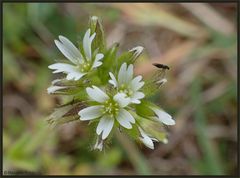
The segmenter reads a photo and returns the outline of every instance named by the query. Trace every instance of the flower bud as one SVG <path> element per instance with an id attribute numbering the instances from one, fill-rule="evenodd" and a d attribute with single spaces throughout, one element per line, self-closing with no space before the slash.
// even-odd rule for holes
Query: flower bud
<path id="1" fill-rule="evenodd" d="M 128 51 L 131 52 L 132 56 L 131 57 L 131 63 L 134 63 L 136 60 L 141 54 L 144 48 L 141 46 L 139 46 L 135 47 Z"/>
<path id="2" fill-rule="evenodd" d="M 96 37 L 94 41 L 93 42 L 92 47 L 94 52 L 97 48 L 98 49 L 101 51 L 105 51 L 106 42 L 105 40 L 104 31 L 101 23 L 98 17 L 96 16 L 92 16 L 91 18 L 90 16 L 89 24 L 91 31 L 92 35 L 95 31 L 96 35 Z"/>

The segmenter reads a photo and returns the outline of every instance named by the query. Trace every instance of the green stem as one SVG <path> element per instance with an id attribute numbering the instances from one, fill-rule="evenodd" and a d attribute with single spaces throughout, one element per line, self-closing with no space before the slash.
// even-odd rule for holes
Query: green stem
<path id="1" fill-rule="evenodd" d="M 129 138 L 125 135 L 116 130 L 115 134 L 116 136 L 116 137 L 121 144 L 125 150 L 127 154 L 129 159 L 134 167 L 137 173 L 137 174 L 146 175 L 150 175 L 151 173 L 150 169 L 145 158 Z"/>

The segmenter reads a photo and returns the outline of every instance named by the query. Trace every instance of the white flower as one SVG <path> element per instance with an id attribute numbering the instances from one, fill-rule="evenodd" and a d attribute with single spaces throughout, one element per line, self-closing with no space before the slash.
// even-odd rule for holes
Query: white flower
<path id="1" fill-rule="evenodd" d="M 141 54 L 144 48 L 142 46 L 139 46 L 135 47 L 128 51 L 135 53 L 134 54 L 134 56 L 133 56 L 135 60 L 140 54 Z"/>
<path id="2" fill-rule="evenodd" d="M 139 126 L 138 128 L 142 137 L 139 138 L 145 146 L 146 146 L 151 149 L 154 149 L 154 146 L 153 141 L 159 141 L 157 139 L 149 137 Z"/>
<path id="3" fill-rule="evenodd" d="M 155 119 L 165 124 L 166 125 L 175 125 L 175 122 L 169 114 L 162 110 L 158 109 L 154 107 L 150 107 L 154 112 L 156 115 L 156 117 L 152 117 Z"/>
<path id="4" fill-rule="evenodd" d="M 78 80 L 85 75 L 91 70 L 98 67 L 99 66 L 103 64 L 100 60 L 105 56 L 101 53 L 96 54 L 96 56 L 92 56 L 91 46 L 92 42 L 95 37 L 96 33 L 95 33 L 90 36 L 90 29 L 88 29 L 84 36 L 83 41 L 83 47 L 84 53 L 85 55 L 81 54 L 79 50 L 74 46 L 74 44 L 65 37 L 63 36 L 59 36 L 60 41 L 56 40 L 55 39 L 55 43 L 58 48 L 68 60 L 70 60 L 74 65 L 63 63 L 56 63 L 49 66 L 49 68 L 55 70 L 53 73 L 60 73 L 62 72 L 67 74 L 66 79 L 69 80 Z"/>
<path id="5" fill-rule="evenodd" d="M 100 118 L 96 131 L 98 135 L 102 134 L 102 138 L 103 140 L 108 136 L 112 129 L 114 124 L 114 121 L 117 120 L 121 126 L 125 127 L 125 128 L 129 129 L 133 128 L 131 124 L 135 123 L 135 121 L 132 115 L 125 109 L 124 108 L 130 103 L 130 99 L 126 97 L 126 95 L 122 93 L 118 93 L 113 96 L 109 96 L 104 92 L 96 86 L 92 86 L 92 88 L 88 87 L 86 90 L 90 98 L 98 103 L 97 105 L 91 106 L 81 110 L 78 114 L 80 115 L 80 120 L 90 120 L 98 118 Z"/>
<path id="6" fill-rule="evenodd" d="M 130 98 L 132 103 L 140 104 L 140 99 L 144 98 L 144 93 L 138 91 L 144 84 L 144 82 L 140 80 L 142 80 L 142 76 L 140 76 L 140 75 L 134 78 L 133 77 L 133 66 L 131 63 L 127 68 L 127 64 L 125 63 L 121 65 L 118 75 L 118 76 L 117 80 L 114 75 L 110 72 L 109 74 L 111 78 L 109 81 L 112 85 L 118 89 L 118 92 L 123 93 L 124 93 Z"/>

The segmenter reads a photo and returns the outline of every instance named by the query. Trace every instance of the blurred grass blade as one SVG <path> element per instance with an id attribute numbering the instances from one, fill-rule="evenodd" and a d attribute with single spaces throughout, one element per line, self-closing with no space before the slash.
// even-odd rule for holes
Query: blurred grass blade
<path id="1" fill-rule="evenodd" d="M 234 27 L 232 23 L 227 19 L 215 10 L 209 5 L 205 3 L 181 3 L 181 5 L 191 12 L 194 15 L 201 21 L 207 25 L 209 27 L 215 30 L 226 35 L 229 35 L 233 33 L 234 31 Z"/>
<path id="2" fill-rule="evenodd" d="M 168 29 L 185 36 L 187 37 L 196 38 L 201 38 L 206 37 L 207 33 L 205 29 L 192 23 L 187 21 L 180 18 L 168 11 L 156 7 L 156 5 L 148 3 L 148 4 L 144 3 L 144 4 L 140 3 L 134 4 L 120 3 L 122 4 L 116 3 L 115 3 L 111 5 L 119 9 L 127 15 L 129 20 L 133 23 L 146 26 L 161 26 Z"/>
<path id="3" fill-rule="evenodd" d="M 195 117 L 196 133 L 197 139 L 201 149 L 203 156 L 202 164 L 204 167 L 201 173 L 201 174 L 220 175 L 224 174 L 222 167 L 222 164 L 219 159 L 217 152 L 218 151 L 214 149 L 214 146 L 210 139 L 208 138 L 206 130 L 207 130 L 207 122 L 203 103 L 201 93 L 201 82 L 199 77 L 196 77 L 192 84 L 191 91 L 191 95 L 192 105 L 194 106 L 195 110 Z"/>

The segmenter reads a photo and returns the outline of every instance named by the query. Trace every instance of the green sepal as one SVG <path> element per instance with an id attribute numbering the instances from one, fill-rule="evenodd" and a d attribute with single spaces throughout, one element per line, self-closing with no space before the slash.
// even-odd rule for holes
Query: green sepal
<path id="1" fill-rule="evenodd" d="M 132 124 L 132 128 L 131 129 L 127 129 L 123 127 L 120 128 L 120 133 L 122 129 L 126 134 L 127 132 L 127 135 L 131 137 L 131 138 L 135 140 L 139 140 L 140 134 L 136 124 Z"/>
<path id="2" fill-rule="evenodd" d="M 47 121 L 51 126 L 55 127 L 62 124 L 72 122 L 78 120 L 79 118 L 78 112 L 83 108 L 86 106 L 81 102 L 74 102 L 71 101 L 54 109 L 54 111 L 49 117 L 48 115 Z"/>
<path id="3" fill-rule="evenodd" d="M 104 55 L 104 57 L 102 61 L 103 63 L 98 69 L 97 67 L 98 72 L 98 76 L 99 76 L 103 85 L 107 84 L 109 79 L 109 74 L 110 70 L 112 73 L 114 69 L 113 67 L 116 65 L 114 65 L 116 57 L 117 52 L 119 47 L 119 44 L 118 43 L 114 43 L 110 49 L 109 47 L 109 49 Z"/>
<path id="4" fill-rule="evenodd" d="M 167 138 L 167 134 L 163 126 L 163 124 L 162 124 L 158 121 L 157 120 L 153 120 L 141 118 L 139 122 L 139 123 L 144 131 L 150 136 L 157 139 L 158 140 L 164 142 L 166 142 Z"/>
<path id="5" fill-rule="evenodd" d="M 67 87 L 69 88 L 61 89 L 60 89 L 56 91 L 53 93 L 51 94 L 54 95 L 79 95 L 79 93 L 81 93 L 84 88 L 80 87 L 82 88 L 74 87 Z"/>
<path id="6" fill-rule="evenodd" d="M 130 60 L 132 55 L 131 52 L 125 52 L 121 54 L 116 60 L 117 61 L 116 68 L 118 68 L 119 69 L 121 65 L 125 62 L 129 65 L 130 63 L 131 65 L 131 60 Z"/>
<path id="7" fill-rule="evenodd" d="M 159 88 L 152 79 L 148 80 L 147 81 L 143 87 L 142 89 L 143 93 L 144 91 L 145 97 L 150 97 L 156 94 L 159 90 Z"/>
<path id="8" fill-rule="evenodd" d="M 151 117 L 155 115 L 153 110 L 149 108 L 154 105 L 152 103 L 145 100 L 141 100 L 141 103 L 136 105 L 135 106 L 136 111 L 137 115 L 138 115 L 145 118 Z"/>
<path id="9" fill-rule="evenodd" d="M 95 39 L 93 40 L 92 47 L 93 51 L 97 49 L 99 49 L 100 52 L 104 52 L 105 50 L 106 44 L 104 32 L 102 25 L 98 17 L 94 16 L 92 16 L 91 18 L 90 16 L 89 25 L 91 32 L 91 34 L 96 33 Z"/>
<path id="10" fill-rule="evenodd" d="M 141 53 L 137 53 L 137 51 L 135 50 L 130 50 L 126 52 L 123 52 L 117 59 L 117 68 L 121 68 L 120 67 L 125 61 L 129 66 L 129 64 L 133 64 L 139 56 Z"/>
<path id="11" fill-rule="evenodd" d="M 52 86 L 60 86 L 65 87 L 67 88 L 59 89 L 53 93 L 50 94 L 55 95 L 78 95 L 84 91 L 87 86 L 89 86 L 90 82 L 88 79 L 84 79 L 76 81 L 72 80 L 60 79 L 60 80 L 53 83 L 52 81 Z M 85 75 L 84 77 L 86 77 Z M 83 99 L 85 99 L 84 97 Z"/>

